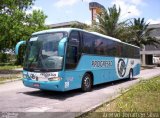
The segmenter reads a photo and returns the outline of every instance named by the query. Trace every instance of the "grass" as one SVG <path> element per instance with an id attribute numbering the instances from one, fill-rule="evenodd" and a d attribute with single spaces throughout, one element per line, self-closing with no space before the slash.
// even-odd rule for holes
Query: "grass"
<path id="1" fill-rule="evenodd" d="M 130 90 L 122 94 L 121 96 L 114 100 L 108 103 L 105 103 L 92 111 L 89 112 L 80 116 L 80 118 L 82 117 L 85 118 L 91 118 L 89 117 L 97 118 L 101 116 L 99 116 L 100 114 L 98 113 L 107 112 L 116 112 L 120 113 L 129 112 L 160 112 L 160 76 L 149 80 L 144 80 L 139 83 L 131 88 Z M 101 115 L 102 117 L 102 114 Z"/>
<path id="2" fill-rule="evenodd" d="M 0 70 L 9 70 L 18 68 L 22 68 L 22 66 L 9 65 L 4 65 L 6 66 L 0 66 Z"/>
<path id="3" fill-rule="evenodd" d="M 19 79 L 23 76 L 22 75 L 20 71 L 16 71 L 12 69 L 22 68 L 22 66 L 17 66 L 9 64 L 2 65 L 1 63 L 0 68 L 0 83 L 4 83 L 3 82 L 8 80 L 11 81 L 15 79 Z"/>

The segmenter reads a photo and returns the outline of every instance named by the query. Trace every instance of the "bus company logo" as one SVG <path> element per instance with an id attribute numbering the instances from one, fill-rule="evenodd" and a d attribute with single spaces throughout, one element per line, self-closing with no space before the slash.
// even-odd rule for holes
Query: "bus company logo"
<path id="1" fill-rule="evenodd" d="M 42 73 L 39 75 L 46 77 L 46 78 L 52 76 L 52 77 L 56 77 L 58 75 L 55 73 Z"/>
<path id="2" fill-rule="evenodd" d="M 48 73 L 42 73 L 40 74 L 46 78 L 50 76 L 50 74 Z"/>
<path id="3" fill-rule="evenodd" d="M 126 69 L 125 61 L 123 59 L 119 59 L 117 67 L 119 76 L 122 77 L 125 75 Z"/>
<path id="4" fill-rule="evenodd" d="M 112 65 L 112 61 L 110 60 L 102 60 L 98 61 L 99 60 L 95 61 L 92 61 L 92 65 L 94 68 L 97 67 L 102 68 L 111 67 Z"/>
<path id="5" fill-rule="evenodd" d="M 32 75 L 31 73 L 30 78 L 35 79 L 36 77 L 33 73 Z"/>

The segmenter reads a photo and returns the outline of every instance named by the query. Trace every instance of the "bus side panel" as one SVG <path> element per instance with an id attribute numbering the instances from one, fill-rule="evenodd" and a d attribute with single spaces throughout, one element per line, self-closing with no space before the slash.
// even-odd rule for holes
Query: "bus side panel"
<path id="1" fill-rule="evenodd" d="M 115 58 L 111 57 L 99 56 L 86 55 L 82 55 L 80 60 L 78 64 L 76 69 L 70 70 L 65 71 L 64 82 L 64 86 L 65 90 L 69 90 L 79 88 L 81 88 L 82 80 L 83 77 L 86 72 L 91 72 L 93 75 L 93 85 L 102 83 L 116 80 L 117 76 L 116 77 L 115 66 Z"/>
<path id="2" fill-rule="evenodd" d="M 116 79 L 114 66 L 115 68 L 114 63 L 114 58 L 112 57 L 100 56 L 84 55 L 83 55 L 77 68 L 77 69 L 81 69 L 82 71 L 82 69 L 87 72 L 88 71 L 92 72 L 94 77 L 94 84 L 93 82 L 94 86 L 96 84 L 104 83 L 105 82 L 112 81 Z"/>
<path id="3" fill-rule="evenodd" d="M 133 76 L 135 76 L 139 74 L 140 72 L 140 59 L 125 58 L 115 58 L 115 64 L 116 74 L 118 79 L 128 78 L 129 76 L 130 70 L 133 69 Z"/>
<path id="4" fill-rule="evenodd" d="M 121 79 L 126 78 L 128 78 L 129 72 L 132 67 L 134 74 L 135 75 L 139 74 L 139 71 L 140 63 L 138 59 L 119 58 L 112 57 L 98 56 L 86 55 L 82 55 L 80 60 L 76 68 L 76 69 L 71 70 L 67 70 L 63 73 L 65 73 L 64 78 L 64 87 L 65 91 L 74 89 L 81 88 L 82 80 L 83 77 L 86 72 L 91 72 L 93 75 L 93 83 L 94 85 L 112 81 Z M 123 61 L 124 63 L 126 65 L 123 65 Z"/>
<path id="5" fill-rule="evenodd" d="M 138 64 L 133 68 L 133 76 L 139 75 L 140 73 L 140 66 L 142 65 Z"/>
<path id="6" fill-rule="evenodd" d="M 65 70 L 64 81 L 64 91 L 70 90 L 74 89 L 81 88 L 81 84 L 83 75 L 84 75 L 84 71 L 80 70 L 79 71 L 77 70 L 67 70 L 66 72 Z"/>

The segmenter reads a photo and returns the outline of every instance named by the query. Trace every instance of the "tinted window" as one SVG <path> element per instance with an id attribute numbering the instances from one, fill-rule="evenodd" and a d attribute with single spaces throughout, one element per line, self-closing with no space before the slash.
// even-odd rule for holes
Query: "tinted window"
<path id="1" fill-rule="evenodd" d="M 72 31 L 69 37 L 69 39 L 67 47 L 66 62 L 66 69 L 74 69 L 77 65 L 78 61 L 79 57 L 78 59 L 79 45 L 80 37 L 79 36 L 79 32 L 77 31 Z"/>
<path id="2" fill-rule="evenodd" d="M 94 35 L 87 33 L 83 32 L 82 36 L 83 34 L 82 38 L 83 36 L 83 39 L 82 52 L 85 53 L 93 54 L 94 52 L 94 46 L 93 48 L 94 44 L 94 39 L 95 39 Z"/>
<path id="3" fill-rule="evenodd" d="M 98 36 L 89 33 L 83 32 L 83 37 L 82 52 L 85 53 L 98 55 L 113 56 L 118 57 L 135 58 L 139 58 L 139 49 L 130 45 L 119 42 L 105 38 Z"/>

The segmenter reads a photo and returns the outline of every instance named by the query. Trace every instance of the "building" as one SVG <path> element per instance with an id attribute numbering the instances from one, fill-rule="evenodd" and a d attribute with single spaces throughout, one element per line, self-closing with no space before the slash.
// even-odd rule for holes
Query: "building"
<path id="1" fill-rule="evenodd" d="M 92 25 L 94 21 L 95 23 L 97 16 L 97 14 L 101 12 L 102 9 L 104 9 L 106 8 L 102 5 L 96 2 L 90 2 L 89 4 L 89 8 L 91 12 L 91 15 Z"/>
<path id="2" fill-rule="evenodd" d="M 153 65 L 153 61 L 154 57 L 158 57 L 160 60 L 160 44 L 158 45 L 156 46 L 158 47 L 151 45 L 147 45 L 140 51 L 141 57 L 142 65 Z M 148 27 L 148 29 L 154 29 L 150 32 L 150 36 L 156 37 L 158 41 L 159 40 L 160 42 L 160 24 L 150 24 Z"/>
<path id="3" fill-rule="evenodd" d="M 77 24 L 83 24 L 83 23 L 76 21 L 71 21 L 69 22 L 64 22 L 55 24 L 47 25 L 51 28 L 57 28 L 70 27 L 75 24 L 79 25 Z"/>

